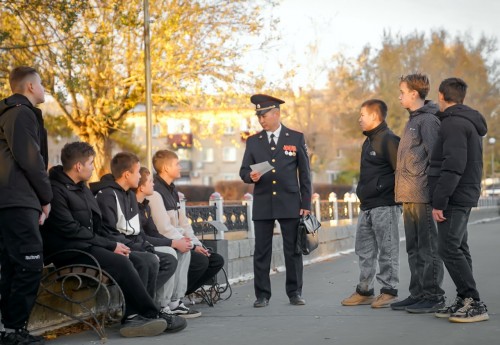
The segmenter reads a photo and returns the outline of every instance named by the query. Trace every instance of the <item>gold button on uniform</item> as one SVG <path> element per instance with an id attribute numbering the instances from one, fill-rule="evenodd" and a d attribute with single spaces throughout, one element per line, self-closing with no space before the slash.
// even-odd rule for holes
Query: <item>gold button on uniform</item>
<path id="1" fill-rule="evenodd" d="M 274 174 L 276 172 L 274 168 L 272 171 Z"/>
<path id="2" fill-rule="evenodd" d="M 272 158 L 272 162 L 275 162 L 277 160 L 273 159 Z"/>
<path id="3" fill-rule="evenodd" d="M 278 183 L 276 181 L 272 181 L 273 185 L 274 184 Z"/>
<path id="4" fill-rule="evenodd" d="M 274 192 L 273 191 L 273 195 L 276 195 L 278 193 Z"/>

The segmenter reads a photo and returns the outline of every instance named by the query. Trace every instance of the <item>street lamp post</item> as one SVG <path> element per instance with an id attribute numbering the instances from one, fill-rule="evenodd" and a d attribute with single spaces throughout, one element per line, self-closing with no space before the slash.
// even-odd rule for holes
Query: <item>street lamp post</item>
<path id="1" fill-rule="evenodd" d="M 493 182 L 495 169 L 494 168 L 494 160 L 495 146 L 496 140 L 494 137 L 490 137 L 488 140 L 488 142 L 491 146 L 491 174 L 492 184 Z"/>
<path id="2" fill-rule="evenodd" d="M 144 10 L 144 34 L 145 78 L 146 102 L 146 142 L 147 152 L 146 156 L 147 162 L 147 166 L 151 172 L 152 170 L 152 94 L 151 67 L 150 44 L 150 25 L 149 4 L 149 0 L 144 0 L 143 4 Z"/>

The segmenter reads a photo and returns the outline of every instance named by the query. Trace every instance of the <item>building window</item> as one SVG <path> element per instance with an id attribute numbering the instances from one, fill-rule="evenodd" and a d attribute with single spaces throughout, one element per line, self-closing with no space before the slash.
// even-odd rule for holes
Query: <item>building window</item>
<path id="1" fill-rule="evenodd" d="M 235 128 L 231 125 L 229 125 L 224 128 L 224 134 L 227 135 L 233 135 L 235 132 Z"/>
<path id="2" fill-rule="evenodd" d="M 223 157 L 222 157 L 224 162 L 235 162 L 237 157 L 237 151 L 235 147 L 223 147 Z"/>
<path id="3" fill-rule="evenodd" d="M 227 181 L 238 180 L 239 178 L 237 174 L 233 173 L 227 173 L 222 175 L 223 180 Z"/>
<path id="4" fill-rule="evenodd" d="M 205 176 L 207 175 L 203 176 L 202 181 L 203 185 L 210 186 L 212 185 L 212 176 Z"/>
<path id="5" fill-rule="evenodd" d="M 157 123 L 152 126 L 152 137 L 154 138 L 158 138 L 160 136 L 161 132 L 161 125 L 158 123 Z"/>
<path id="6" fill-rule="evenodd" d="M 191 132 L 189 119 L 173 119 L 171 118 L 166 120 L 167 124 L 167 134 L 190 134 Z"/>
<path id="7" fill-rule="evenodd" d="M 203 162 L 208 162 L 206 163 L 214 162 L 214 149 L 212 148 L 203 148 L 202 152 L 203 156 Z"/>

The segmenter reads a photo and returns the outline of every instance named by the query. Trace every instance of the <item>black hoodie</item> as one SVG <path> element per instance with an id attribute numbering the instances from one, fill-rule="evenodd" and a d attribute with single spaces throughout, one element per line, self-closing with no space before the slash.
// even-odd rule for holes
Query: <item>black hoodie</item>
<path id="1" fill-rule="evenodd" d="M 101 213 L 96 200 L 90 190 L 83 182 L 77 184 L 67 175 L 63 171 L 62 166 L 55 166 L 49 172 L 51 185 L 54 195 L 52 202 L 52 209 L 49 217 L 42 228 L 42 233 L 44 245 L 44 250 L 47 255 L 65 249 L 86 249 L 92 246 L 103 247 L 113 252 L 116 247 L 116 242 L 103 237 Z"/>
<path id="2" fill-rule="evenodd" d="M 131 190 L 126 191 L 116 182 L 111 174 L 108 174 L 103 176 L 99 182 L 90 184 L 90 187 L 95 196 L 101 211 L 104 225 L 108 232 L 108 238 L 116 240 L 128 246 L 133 250 L 154 252 L 153 246 L 147 242 L 141 229 L 138 203 L 134 192 Z"/>
<path id="3" fill-rule="evenodd" d="M 432 152 L 429 171 L 429 182 L 433 209 L 444 210 L 450 205 L 466 207 L 476 207 L 480 195 L 483 163 L 482 144 L 482 138 L 487 132 L 487 125 L 485 119 L 478 111 L 474 110 L 463 104 L 456 104 L 436 114 L 441 121 L 441 125 L 438 140 Z"/>
<path id="4" fill-rule="evenodd" d="M 0 196 L 0 208 L 19 207 L 36 209 L 41 211 L 41 206 L 49 203 L 52 198 L 52 192 L 46 170 L 48 162 L 47 145 L 47 136 L 40 109 L 34 107 L 24 95 L 14 94 L 0 102 Z"/>

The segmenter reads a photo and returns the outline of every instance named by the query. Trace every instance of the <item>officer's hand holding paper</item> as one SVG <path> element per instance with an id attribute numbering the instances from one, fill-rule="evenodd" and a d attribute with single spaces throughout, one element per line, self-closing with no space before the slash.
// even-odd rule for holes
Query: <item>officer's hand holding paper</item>
<path id="1" fill-rule="evenodd" d="M 251 165 L 250 166 L 251 170 L 253 171 L 249 174 L 253 182 L 257 182 L 260 178 L 261 176 L 274 168 L 267 160 L 263 162 Z"/>

